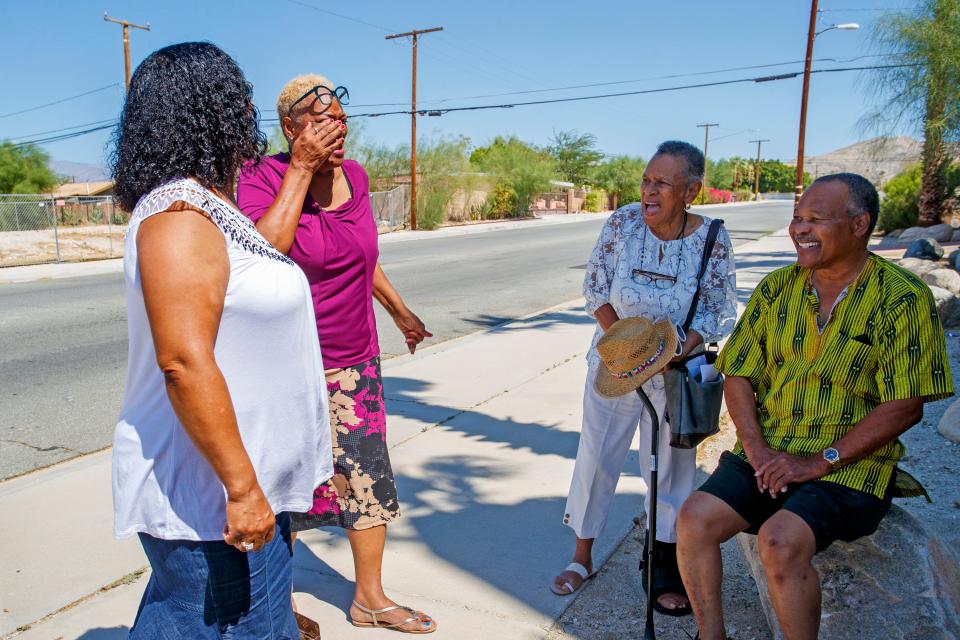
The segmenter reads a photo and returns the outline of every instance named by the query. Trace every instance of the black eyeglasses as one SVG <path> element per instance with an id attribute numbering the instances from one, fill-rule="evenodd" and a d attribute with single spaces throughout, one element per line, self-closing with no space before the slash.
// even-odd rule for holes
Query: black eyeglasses
<path id="1" fill-rule="evenodd" d="M 327 86 L 319 85 L 312 88 L 294 102 L 288 110 L 288 115 L 292 114 L 293 109 L 296 105 L 312 96 L 315 96 L 318 104 L 322 106 L 320 113 L 326 112 L 332 104 L 334 97 L 342 105 L 349 105 L 349 93 L 346 87 L 339 86 L 331 91 Z"/>
<path id="2" fill-rule="evenodd" d="M 653 286 L 659 289 L 669 289 L 676 285 L 677 281 L 677 277 L 671 275 L 654 272 L 641 269 L 634 269 L 631 274 L 632 280 L 638 284 L 646 286 Z"/>

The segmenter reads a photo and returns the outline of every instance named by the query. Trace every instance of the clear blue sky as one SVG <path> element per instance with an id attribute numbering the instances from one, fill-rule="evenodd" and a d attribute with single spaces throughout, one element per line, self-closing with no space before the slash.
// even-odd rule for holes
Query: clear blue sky
<path id="1" fill-rule="evenodd" d="M 158 47 L 189 40 L 211 40 L 236 58 L 255 87 L 255 100 L 264 118 L 272 117 L 275 94 L 287 79 L 302 72 L 319 72 L 350 89 L 353 113 L 397 108 L 358 106 L 388 103 L 410 104 L 410 46 L 383 38 L 388 33 L 443 25 L 444 32 L 422 36 L 419 52 L 419 105 L 423 107 L 472 105 L 635 90 L 773 74 L 802 69 L 802 64 L 670 79 L 661 76 L 802 60 L 810 5 L 806 0 L 695 1 L 605 0 L 593 2 L 510 0 L 401 2 L 381 0 L 336 3 L 320 0 L 203 0 L 74 2 L 0 0 L 4 36 L 0 41 L 0 140 L 115 118 L 122 102 L 123 65 L 120 27 L 101 20 L 105 9 L 118 18 L 152 25 L 152 32 L 131 30 L 133 66 Z M 571 129 L 595 134 L 604 153 L 649 156 L 658 142 L 672 137 L 703 144 L 702 121 L 721 124 L 711 134 L 710 157 L 753 154 L 749 139 L 769 138 L 762 155 L 787 159 L 795 156 L 801 78 L 572 103 L 455 113 L 418 120 L 421 134 L 466 135 L 479 146 L 498 134 L 513 134 L 534 144 L 546 144 L 555 131 Z M 859 72 L 813 76 L 808 121 L 807 154 L 821 154 L 873 135 L 861 132 L 857 121 L 870 104 Z M 882 8 L 909 8 L 915 0 L 821 0 L 822 24 L 860 22 L 860 31 L 831 31 L 818 37 L 813 57 L 843 60 L 869 54 L 869 33 Z M 54 159 L 103 164 L 109 131 L 44 145 Z M 366 119 L 364 136 L 390 145 L 409 141 L 409 115 Z M 597 83 L 643 81 L 569 90 L 468 99 L 475 96 Z M 113 84 L 118 86 L 57 105 L 7 117 L 2 115 Z M 871 58 L 848 63 L 816 62 L 813 67 L 856 66 L 878 62 Z M 308 8 L 304 3 L 349 16 L 353 21 Z"/>

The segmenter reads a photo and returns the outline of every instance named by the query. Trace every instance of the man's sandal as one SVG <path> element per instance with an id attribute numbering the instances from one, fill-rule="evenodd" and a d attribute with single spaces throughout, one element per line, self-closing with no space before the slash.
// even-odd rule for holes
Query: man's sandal
<path id="1" fill-rule="evenodd" d="M 371 616 L 372 621 L 358 621 L 351 618 L 350 623 L 357 627 L 380 628 L 394 630 L 399 632 L 417 634 L 426 634 L 436 632 L 437 624 L 425 614 L 404 606 L 395 605 L 379 609 L 369 609 L 355 600 L 352 603 L 362 612 Z M 407 611 L 412 616 L 402 621 L 391 623 L 378 620 L 377 616 L 397 610 Z M 420 628 L 410 629 L 403 627 L 414 622 L 419 623 Z M 424 624 L 429 626 L 424 628 Z"/>
<path id="2" fill-rule="evenodd" d="M 571 595 L 577 591 L 583 586 L 585 582 L 596 576 L 597 572 L 588 572 L 585 566 L 579 563 L 572 562 L 565 568 L 564 572 L 572 572 L 578 575 L 581 580 L 579 584 L 575 585 L 569 580 L 560 585 L 552 582 L 550 588 L 554 594 L 562 596 Z"/>
<path id="3" fill-rule="evenodd" d="M 661 614 L 674 617 L 683 617 L 691 614 L 692 610 L 689 605 L 671 609 L 660 604 L 658 600 L 662 595 L 674 593 L 686 597 L 686 592 L 678 568 L 676 556 L 676 544 L 657 541 L 655 548 L 653 590 L 654 609 Z M 648 588 L 646 565 L 648 554 L 648 546 L 645 541 L 640 567 L 642 586 L 646 594 Z"/>
<path id="4" fill-rule="evenodd" d="M 297 612 L 294 612 L 294 616 L 296 620 L 300 635 L 300 640 L 321 640 L 320 629 L 317 622 Z"/>

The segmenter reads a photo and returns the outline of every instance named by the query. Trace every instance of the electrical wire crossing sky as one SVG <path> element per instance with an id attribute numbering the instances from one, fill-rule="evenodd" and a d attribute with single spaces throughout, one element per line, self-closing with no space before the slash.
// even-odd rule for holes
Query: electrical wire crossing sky
<path id="1" fill-rule="evenodd" d="M 364 117 L 363 137 L 387 145 L 409 144 L 410 102 L 410 39 L 384 40 L 384 35 L 442 24 L 444 29 L 418 41 L 418 112 L 424 116 L 417 125 L 420 136 L 468 137 L 474 145 L 486 144 L 497 134 L 545 146 L 559 130 L 595 134 L 601 152 L 648 157 L 660 140 L 683 139 L 702 144 L 697 122 L 721 122 L 711 134 L 710 157 L 753 156 L 749 139 L 764 137 L 764 157 L 791 159 L 795 152 L 809 3 L 746 1 L 730 4 L 702 0 L 655 4 L 613 0 L 589 8 L 565 0 L 548 3 L 493 0 L 485 4 L 426 1 L 401 5 L 379 0 L 332 9 L 306 0 L 189 3 L 182 0 L 159 3 L 132 0 L 108 9 L 124 20 L 151 24 L 152 30 L 131 33 L 131 59 L 134 66 L 153 50 L 176 42 L 202 40 L 214 42 L 236 58 L 253 86 L 264 129 L 269 133 L 277 121 L 273 105 L 278 89 L 294 75 L 316 71 L 349 88 L 353 102 L 347 109 L 350 117 Z M 103 165 L 123 99 L 123 53 L 120 38 L 102 19 L 103 7 L 41 0 L 7 5 L 0 10 L 7 25 L 28 24 L 43 16 L 47 32 L 41 40 L 29 29 L 11 29 L 0 43 L 0 69 L 7 89 L 0 95 L 0 139 L 41 145 L 55 159 Z M 871 69 L 898 62 L 870 47 L 870 28 L 884 12 L 912 10 L 904 1 L 852 2 L 821 0 L 820 29 L 840 22 L 858 22 L 861 30 L 825 32 L 816 41 L 807 128 L 807 155 L 824 153 L 882 133 L 916 134 L 912 131 L 878 132 L 867 130 L 860 124 L 873 105 L 867 91 Z"/>

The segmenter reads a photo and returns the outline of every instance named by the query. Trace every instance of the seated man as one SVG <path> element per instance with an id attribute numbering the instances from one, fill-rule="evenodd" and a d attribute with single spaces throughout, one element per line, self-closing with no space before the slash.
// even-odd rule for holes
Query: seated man
<path id="1" fill-rule="evenodd" d="M 819 576 L 810 561 L 836 539 L 849 541 L 873 533 L 889 508 L 895 466 L 905 450 L 898 437 L 922 418 L 924 402 L 951 396 L 953 389 L 943 332 L 930 289 L 913 274 L 867 251 L 867 243 L 878 216 L 878 194 L 870 182 L 857 174 L 843 173 L 818 178 L 802 196 L 789 228 L 797 253 L 797 263 L 769 274 L 756 289 L 716 365 L 726 376 L 725 399 L 739 439 L 733 451 L 724 453 L 714 474 L 684 503 L 678 520 L 678 553 L 681 572 L 703 640 L 725 639 L 721 592 L 722 573 L 720 544 L 740 532 L 758 533 L 760 557 L 766 572 L 772 602 L 786 640 L 815 640 L 819 630 L 821 598 Z"/>

